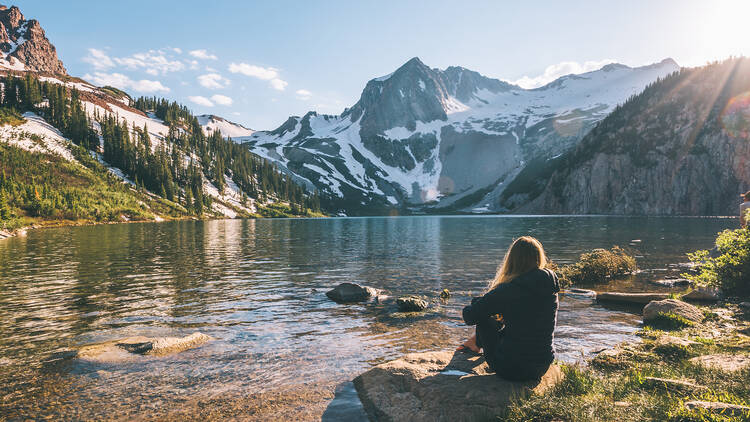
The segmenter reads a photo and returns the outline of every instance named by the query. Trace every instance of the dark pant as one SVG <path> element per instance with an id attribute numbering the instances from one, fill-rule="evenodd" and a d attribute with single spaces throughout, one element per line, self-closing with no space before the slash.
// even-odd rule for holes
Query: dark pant
<path id="1" fill-rule="evenodd" d="M 489 317 L 479 322 L 476 326 L 476 334 L 478 347 L 482 348 L 484 356 L 491 370 L 501 377 L 511 381 L 524 381 L 538 379 L 548 370 L 550 364 L 541 364 L 521 361 L 517 359 L 512 359 L 504 355 L 503 351 L 504 329 L 503 323 L 498 321 L 494 317 Z"/>

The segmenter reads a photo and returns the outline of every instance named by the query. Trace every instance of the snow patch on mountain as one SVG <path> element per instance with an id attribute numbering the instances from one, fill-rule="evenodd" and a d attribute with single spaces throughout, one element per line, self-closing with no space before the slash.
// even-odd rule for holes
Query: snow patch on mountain
<path id="1" fill-rule="evenodd" d="M 27 112 L 22 115 L 26 121 L 22 124 L 17 126 L 5 125 L 0 128 L 0 141 L 4 142 L 31 152 L 37 152 L 45 154 L 50 154 L 59 156 L 69 161 L 75 161 L 74 157 L 71 153 L 69 147 L 70 141 L 63 136 L 59 131 L 48 123 L 41 117 L 31 112 Z"/>
<path id="2" fill-rule="evenodd" d="M 251 136 L 255 131 L 247 128 L 239 124 L 235 123 L 214 115 L 202 115 L 197 116 L 199 123 L 202 127 L 206 136 L 218 130 L 224 137 L 229 137 L 233 139 Z"/>

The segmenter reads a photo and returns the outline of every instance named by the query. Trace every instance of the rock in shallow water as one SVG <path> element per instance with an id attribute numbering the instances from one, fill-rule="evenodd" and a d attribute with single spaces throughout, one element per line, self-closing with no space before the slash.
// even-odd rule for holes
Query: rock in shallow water
<path id="1" fill-rule="evenodd" d="M 424 310 L 428 307 L 428 303 L 426 301 L 414 296 L 409 296 L 407 297 L 401 297 L 397 299 L 396 303 L 400 312 L 419 312 Z"/>
<path id="2" fill-rule="evenodd" d="M 378 293 L 376 289 L 369 287 L 360 285 L 353 283 L 342 283 L 326 293 L 326 296 L 332 300 L 340 303 L 357 302 L 367 301 L 370 297 L 377 296 Z"/>
<path id="3" fill-rule="evenodd" d="M 652 301 L 667 299 L 670 295 L 667 293 L 633 293 L 611 292 L 599 292 L 595 295 L 598 302 L 607 302 L 638 305 L 645 305 Z"/>
<path id="4" fill-rule="evenodd" d="M 700 309 L 690 304 L 674 299 L 664 299 L 666 300 L 653 301 L 647 304 L 643 310 L 643 318 L 644 322 L 651 321 L 658 319 L 660 314 L 673 314 L 694 322 L 700 322 L 703 320 L 704 316 Z"/>
<path id="5" fill-rule="evenodd" d="M 151 338 L 140 336 L 132 337 L 83 346 L 78 350 L 76 357 L 83 360 L 105 363 L 117 363 L 137 360 L 141 355 L 154 356 L 164 356 L 180 352 L 198 347 L 212 339 L 208 335 L 197 332 L 184 337 L 165 337 Z"/>
<path id="6" fill-rule="evenodd" d="M 394 421 L 453 421 L 492 420 L 501 414 L 513 399 L 523 397 L 531 393 L 542 393 L 557 384 L 563 377 L 562 370 L 553 364 L 541 380 L 523 383 L 506 381 L 490 372 L 483 358 L 456 352 L 446 351 L 409 354 L 400 359 L 379 365 L 360 375 L 354 381 L 359 396 L 371 420 Z"/>

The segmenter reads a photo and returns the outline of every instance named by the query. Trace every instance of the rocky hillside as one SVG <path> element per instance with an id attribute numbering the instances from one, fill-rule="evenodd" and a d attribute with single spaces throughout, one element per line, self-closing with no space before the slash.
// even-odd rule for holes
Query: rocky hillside
<path id="1" fill-rule="evenodd" d="M 527 213 L 710 215 L 735 215 L 738 211 L 739 193 L 750 189 L 750 59 L 738 58 L 697 68 L 685 69 L 656 82 L 615 110 L 585 137 L 575 149 L 547 169 L 547 176 L 538 171 L 536 180 L 531 174 L 514 187 L 514 194 L 504 197 L 506 204 L 524 203 L 531 197 L 537 196 L 530 203 L 515 208 L 514 212 Z"/>
<path id="2" fill-rule="evenodd" d="M 8 7 L 0 5 L 0 57 L 0 68 L 64 75 L 66 71 L 62 63 L 59 59 L 55 48 L 46 37 L 45 33 L 36 19 L 27 20 L 16 6 Z"/>
<path id="3" fill-rule="evenodd" d="M 597 71 L 563 77 L 541 88 L 529 90 L 459 67 L 432 69 L 415 57 L 391 74 L 369 81 L 357 103 L 338 116 L 320 115 L 312 112 L 302 117 L 291 117 L 276 130 L 259 132 L 239 140 L 253 151 L 272 160 L 299 180 L 331 197 L 333 207 L 349 214 L 374 214 L 395 208 L 415 212 L 447 212 L 454 211 L 487 212 L 507 211 L 499 200 L 505 189 L 525 169 L 554 158 L 570 150 L 598 122 L 629 97 L 641 91 L 646 85 L 679 69 L 676 63 L 669 59 L 650 66 L 632 68 L 618 64 L 610 64 Z"/>

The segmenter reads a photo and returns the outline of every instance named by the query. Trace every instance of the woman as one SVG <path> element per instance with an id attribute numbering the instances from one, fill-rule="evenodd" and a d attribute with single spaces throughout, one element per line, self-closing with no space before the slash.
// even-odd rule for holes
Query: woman
<path id="1" fill-rule="evenodd" d="M 476 334 L 462 345 L 459 350 L 478 353 L 482 348 L 485 359 L 492 370 L 505 379 L 516 381 L 539 379 L 547 370 L 554 359 L 553 333 L 556 325 L 559 286 L 556 273 L 546 268 L 547 260 L 541 243 L 533 237 L 525 236 L 515 240 L 509 249 L 502 264 L 484 296 L 473 299 L 471 304 L 463 309 L 463 320 L 470 325 L 476 325 Z"/>

